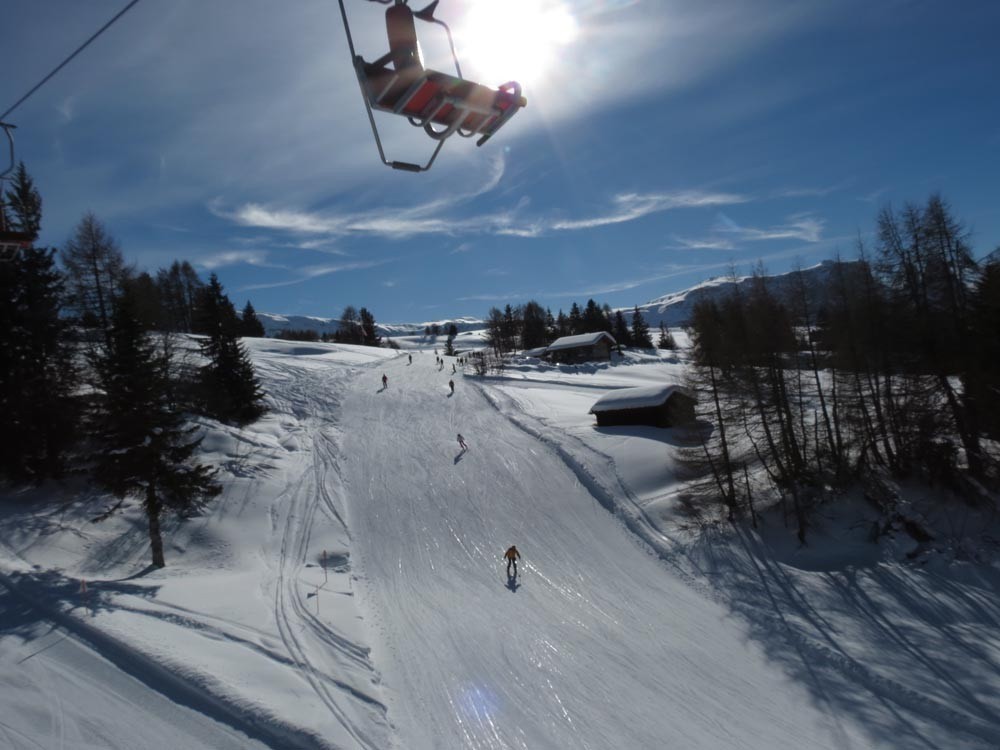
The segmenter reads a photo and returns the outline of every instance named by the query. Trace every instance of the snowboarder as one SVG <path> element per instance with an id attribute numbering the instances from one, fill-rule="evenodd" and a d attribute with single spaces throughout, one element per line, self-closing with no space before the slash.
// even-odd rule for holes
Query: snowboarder
<path id="1" fill-rule="evenodd" d="M 468 450 L 468 446 L 460 432 L 457 436 L 458 443 L 463 452 Z"/>
<path id="2" fill-rule="evenodd" d="M 449 385 L 451 393 L 452 394 L 454 393 L 455 385 L 453 380 L 449 380 Z"/>
<path id="3" fill-rule="evenodd" d="M 520 554 L 515 545 L 513 545 L 503 554 L 507 561 L 507 573 L 508 577 L 511 577 L 511 567 L 513 564 L 513 577 L 517 577 L 517 561 L 520 557 Z"/>
<path id="4" fill-rule="evenodd" d="M 386 374 L 383 374 L 382 379 L 383 389 L 387 389 L 388 379 Z"/>

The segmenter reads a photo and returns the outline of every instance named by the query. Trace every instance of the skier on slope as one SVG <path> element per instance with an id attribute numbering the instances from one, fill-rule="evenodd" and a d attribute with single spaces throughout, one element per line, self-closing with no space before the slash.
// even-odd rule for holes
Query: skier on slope
<path id="1" fill-rule="evenodd" d="M 451 393 L 452 395 L 454 392 L 455 386 L 454 381 L 455 380 L 450 379 L 449 381 L 449 385 Z"/>
<path id="2" fill-rule="evenodd" d="M 457 436 L 458 442 L 462 451 L 468 451 L 468 446 L 460 432 Z"/>
<path id="3" fill-rule="evenodd" d="M 507 561 L 507 573 L 508 577 L 511 577 L 511 567 L 513 564 L 513 577 L 517 577 L 517 561 L 520 557 L 520 554 L 515 545 L 513 545 L 504 552 L 504 557 Z"/>
<path id="4" fill-rule="evenodd" d="M 409 364 L 412 365 L 412 354 L 409 354 L 408 356 L 409 360 Z"/>
<path id="5" fill-rule="evenodd" d="M 383 389 L 387 389 L 388 379 L 386 374 L 383 374 L 382 379 Z"/>

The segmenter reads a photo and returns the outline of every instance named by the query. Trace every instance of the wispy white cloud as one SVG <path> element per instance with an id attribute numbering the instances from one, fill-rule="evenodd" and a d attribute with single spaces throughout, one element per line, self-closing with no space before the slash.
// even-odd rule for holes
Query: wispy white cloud
<path id="1" fill-rule="evenodd" d="M 240 264 L 245 264 L 257 266 L 266 266 L 278 268 L 284 267 L 267 263 L 268 254 L 264 250 L 230 250 L 202 256 L 197 259 L 195 264 L 208 270 L 213 270 L 218 268 Z"/>
<path id="2" fill-rule="evenodd" d="M 695 250 L 715 250 L 730 251 L 736 249 L 736 245 L 731 239 L 725 238 L 686 238 L 674 235 L 671 240 L 676 244 L 668 246 L 668 249 Z"/>
<path id="3" fill-rule="evenodd" d="M 809 242 L 818 242 L 821 238 L 824 221 L 810 215 L 797 215 L 789 218 L 788 223 L 768 228 L 758 228 L 740 225 L 724 214 L 720 214 L 713 230 L 731 236 L 737 241 L 758 241 L 791 239 Z"/>
<path id="4" fill-rule="evenodd" d="M 751 198 L 738 194 L 688 190 L 668 193 L 625 193 L 612 196 L 609 207 L 592 216 L 570 219 L 524 216 L 529 203 L 521 200 L 512 208 L 491 213 L 457 217 L 449 212 L 470 197 L 442 199 L 401 210 L 389 211 L 383 209 L 360 212 L 313 212 L 295 209 L 272 208 L 256 203 L 249 203 L 229 212 L 216 203 L 209 207 L 215 214 L 244 226 L 297 233 L 338 237 L 358 234 L 399 239 L 419 235 L 437 234 L 455 236 L 482 234 L 527 237 L 536 237 L 556 232 L 577 231 L 638 220 L 649 215 L 680 209 L 714 207 L 748 202 Z M 502 175 L 502 161 L 494 162 L 494 176 L 477 195 L 494 188 Z"/>
<path id="5" fill-rule="evenodd" d="M 624 193 L 613 197 L 611 210 L 601 215 L 579 219 L 554 221 L 548 227 L 555 231 L 585 229 L 633 221 L 649 215 L 681 208 L 697 208 L 746 203 L 750 198 L 741 195 L 729 193 L 715 193 L 693 190 L 668 193 Z"/>
<path id="6" fill-rule="evenodd" d="M 766 241 L 795 240 L 815 243 L 820 241 L 824 225 L 824 221 L 809 214 L 796 214 L 787 218 L 786 223 L 766 228 L 752 227 L 738 224 L 725 214 L 720 213 L 709 235 L 705 237 L 684 237 L 675 235 L 671 239 L 674 244 L 668 245 L 667 249 L 678 250 L 737 251 L 741 243 Z"/>
<path id="7" fill-rule="evenodd" d="M 889 192 L 889 188 L 885 187 L 881 187 L 857 198 L 858 200 L 864 202 L 873 204 L 879 202 L 884 195 Z"/>
<path id="8" fill-rule="evenodd" d="M 372 261 L 338 264 L 332 264 L 309 266 L 296 269 L 294 278 L 275 282 L 248 285 L 241 287 L 239 291 L 249 291 L 289 286 L 305 282 L 312 279 L 335 273 L 371 268 L 385 264 L 389 260 Z"/>
<path id="9" fill-rule="evenodd" d="M 769 197 L 776 198 L 822 197 L 823 197 L 843 189 L 846 185 L 840 184 L 824 187 L 795 187 L 779 189 L 772 192 Z"/>

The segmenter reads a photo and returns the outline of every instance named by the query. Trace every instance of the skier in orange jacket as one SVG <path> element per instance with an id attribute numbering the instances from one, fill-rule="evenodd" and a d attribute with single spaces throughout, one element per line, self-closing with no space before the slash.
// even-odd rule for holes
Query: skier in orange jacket
<path id="1" fill-rule="evenodd" d="M 513 545 L 503 554 L 507 561 L 507 573 L 508 577 L 511 577 L 511 566 L 513 565 L 514 574 L 515 578 L 517 574 L 517 559 L 520 559 L 520 554 L 515 545 Z"/>

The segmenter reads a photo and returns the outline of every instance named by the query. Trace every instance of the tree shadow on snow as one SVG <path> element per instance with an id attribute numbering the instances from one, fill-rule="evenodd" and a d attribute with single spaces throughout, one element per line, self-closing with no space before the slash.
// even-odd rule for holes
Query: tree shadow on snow
<path id="1" fill-rule="evenodd" d="M 101 611 L 119 610 L 114 598 L 124 595 L 136 596 L 146 599 L 156 598 L 160 587 L 156 585 L 135 585 L 126 580 L 116 581 L 85 581 L 65 576 L 58 571 L 37 571 L 16 572 L 0 576 L 0 621 L 5 625 L 0 631 L 5 633 L 9 606 L 11 615 L 27 616 L 29 623 L 49 622 L 51 614 L 75 613 L 79 610 L 91 615 Z M 22 626 L 27 621 L 20 619 Z"/>
<path id="2" fill-rule="evenodd" d="M 849 716 L 869 733 L 875 746 L 897 748 L 1000 747 L 1000 713 L 995 685 L 1000 684 L 1000 640 L 990 635 L 1000 628 L 1000 572 L 990 568 L 977 569 L 971 582 L 890 561 L 859 565 L 838 565 L 831 569 L 799 569 L 776 557 L 776 550 L 749 529 L 738 525 L 734 536 L 730 528 L 705 529 L 687 556 L 725 604 L 748 624 L 750 635 L 785 672 L 808 688 L 820 711 L 829 718 L 832 734 L 849 744 L 838 717 Z"/>

